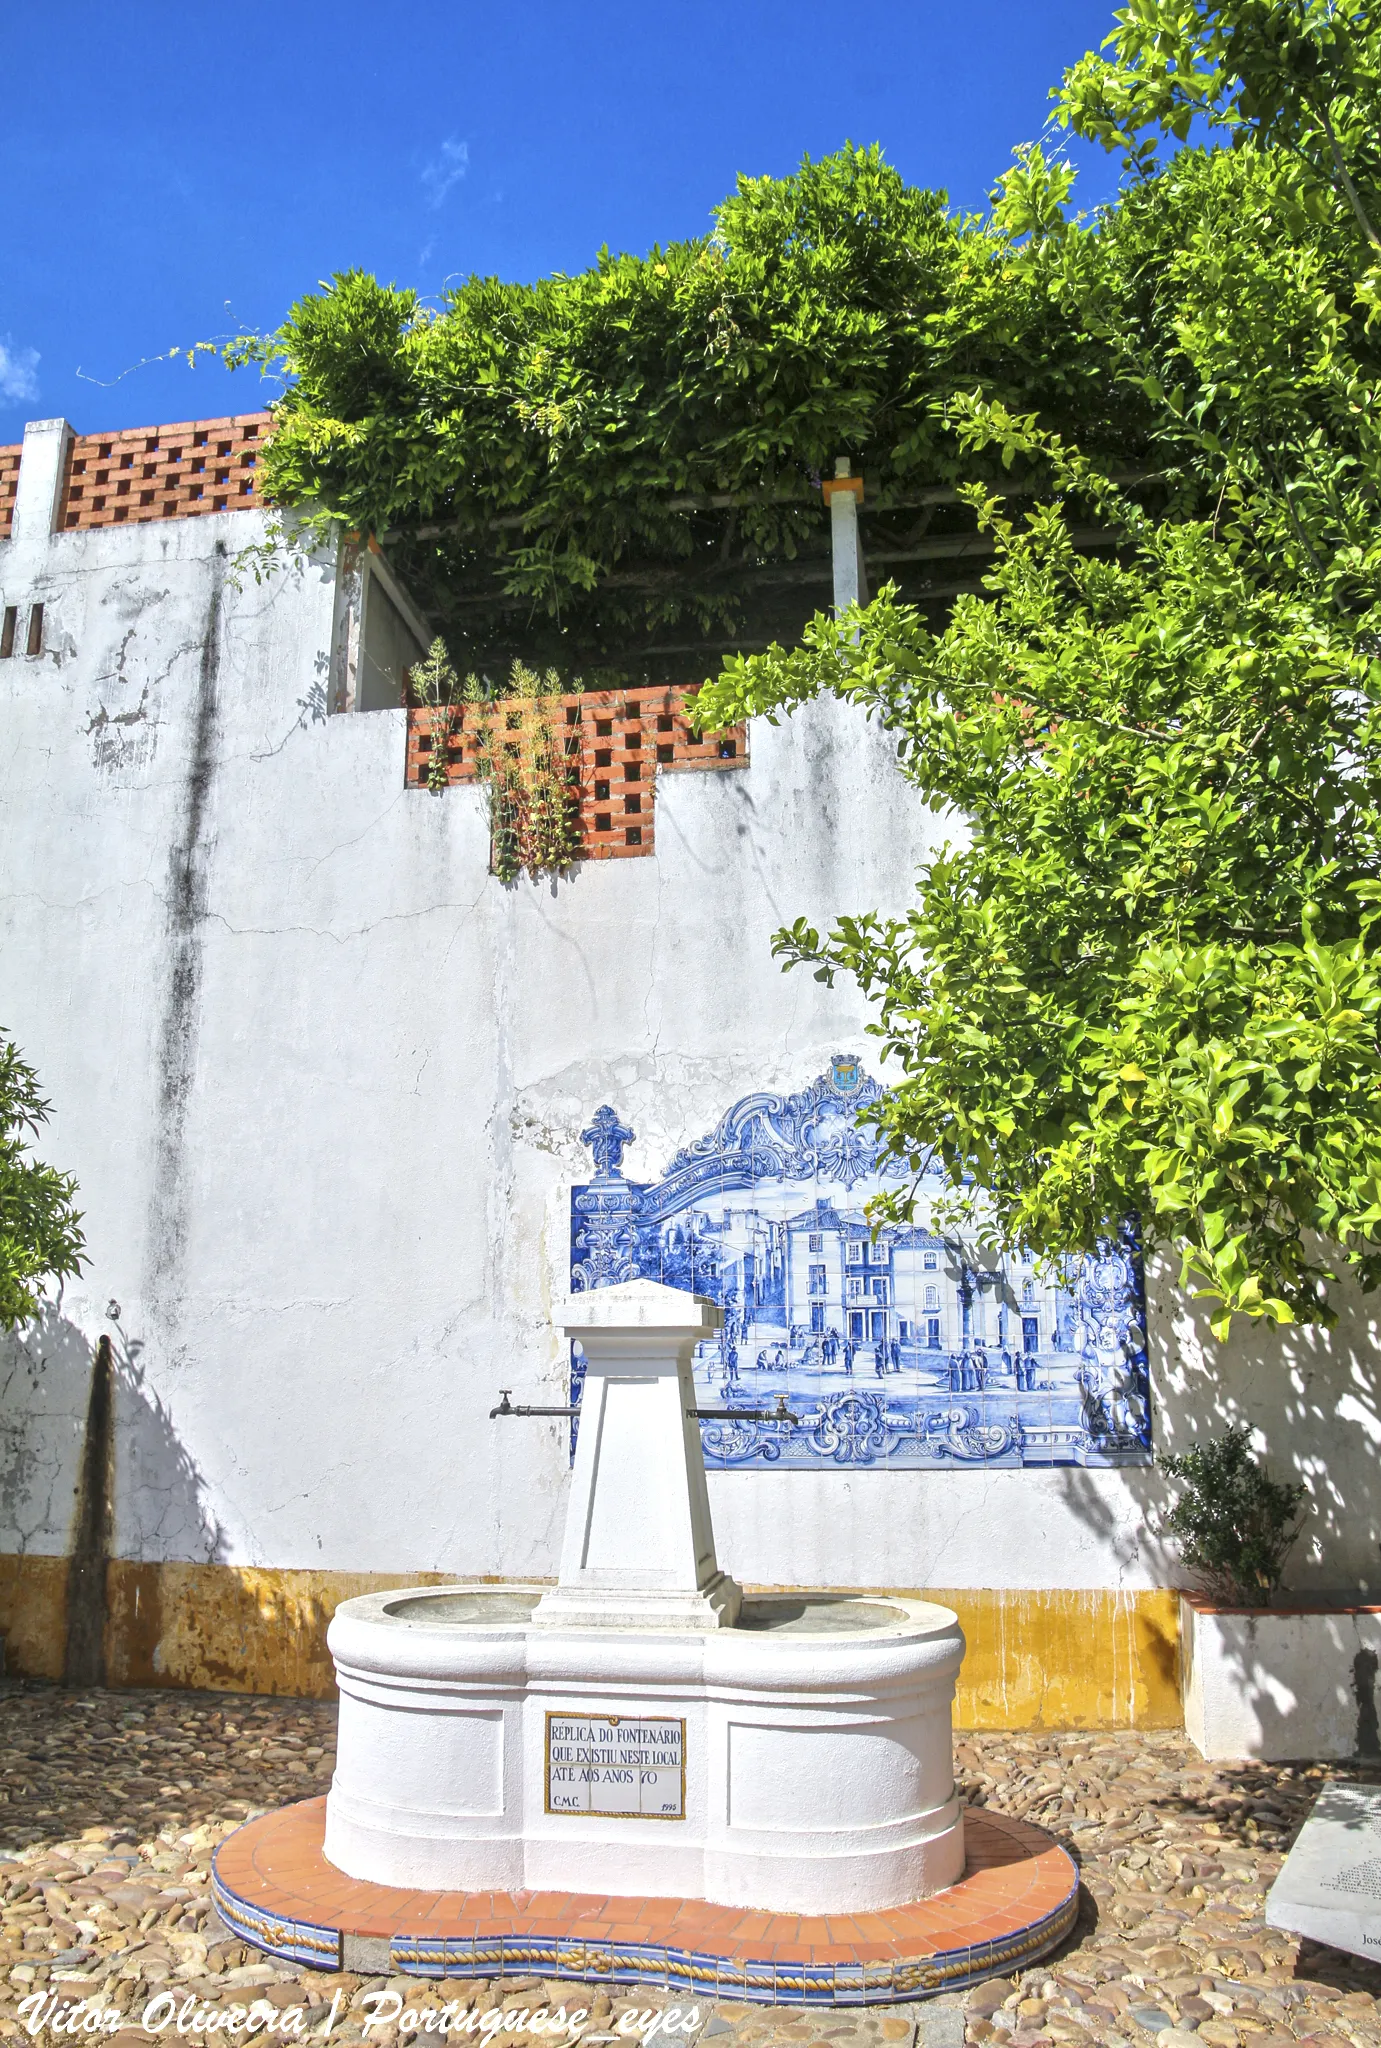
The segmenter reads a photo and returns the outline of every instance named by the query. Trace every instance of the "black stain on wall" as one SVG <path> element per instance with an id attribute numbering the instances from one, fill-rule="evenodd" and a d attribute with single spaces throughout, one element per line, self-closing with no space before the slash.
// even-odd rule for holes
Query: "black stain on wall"
<path id="1" fill-rule="evenodd" d="M 169 975 L 161 1025 L 158 1072 L 158 1123 L 150 1254 L 150 1293 L 157 1298 L 183 1262 L 187 1228 L 184 1187 L 186 1122 L 196 1071 L 203 964 L 203 928 L 208 906 L 211 850 L 213 845 L 212 802 L 220 712 L 219 692 L 226 557 L 225 542 L 217 542 L 213 555 L 185 797 L 180 829 L 169 855 L 168 898 Z"/>
<path id="2" fill-rule="evenodd" d="M 1378 1715 L 1376 1699 L 1376 1683 L 1381 1661 L 1375 1651 L 1364 1648 L 1357 1651 L 1352 1668 L 1353 1691 L 1358 1710 L 1355 1753 L 1359 1757 L 1375 1757 L 1381 1754 L 1381 1729 L 1378 1725 Z"/>
<path id="3" fill-rule="evenodd" d="M 64 1683 L 76 1687 L 100 1686 L 105 1682 L 104 1638 L 107 1615 L 106 1566 L 111 1546 L 113 1473 L 113 1363 L 110 1337 L 100 1336 L 92 1366 L 68 1575 Z"/>

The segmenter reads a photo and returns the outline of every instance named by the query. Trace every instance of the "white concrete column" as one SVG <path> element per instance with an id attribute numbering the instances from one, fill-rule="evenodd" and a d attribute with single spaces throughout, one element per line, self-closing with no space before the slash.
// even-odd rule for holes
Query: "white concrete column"
<path id="1" fill-rule="evenodd" d="M 352 712 L 358 710 L 358 691 L 363 577 L 361 567 L 361 544 L 357 532 L 342 532 L 337 539 L 336 568 L 333 607 L 330 706 L 332 713 Z"/>
<path id="2" fill-rule="evenodd" d="M 821 487 L 831 513 L 834 607 L 838 616 L 851 604 L 868 604 L 869 598 L 857 513 L 863 498 L 863 479 L 850 474 L 849 458 L 838 458 L 835 467 L 835 477 L 824 482 Z"/>
<path id="3" fill-rule="evenodd" d="M 31 422 L 26 425 L 16 491 L 11 540 L 12 562 L 28 562 L 45 554 L 56 525 L 64 477 L 67 446 L 73 430 L 64 418 Z"/>
<path id="4" fill-rule="evenodd" d="M 710 1301 L 650 1281 L 640 1280 L 571 1296 L 554 1318 L 568 1336 L 580 1339 L 587 1359 L 578 1443 L 557 1588 L 543 1596 L 532 1618 L 540 1626 L 704 1629 L 732 1625 L 739 1611 L 741 1589 L 717 1567 L 699 1425 L 688 1412 L 695 1406 L 692 1361 L 695 1344 L 721 1327 L 722 1311 Z"/>

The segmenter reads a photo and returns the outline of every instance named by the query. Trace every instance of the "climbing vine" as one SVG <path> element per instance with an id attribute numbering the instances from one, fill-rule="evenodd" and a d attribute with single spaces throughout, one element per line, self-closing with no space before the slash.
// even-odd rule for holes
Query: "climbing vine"
<path id="1" fill-rule="evenodd" d="M 916 601 L 947 608 L 956 591 L 974 589 L 989 545 L 956 488 L 976 473 L 1002 480 L 1002 462 L 963 450 L 948 409 L 954 396 L 976 391 L 1069 432 L 1119 471 L 1144 460 L 1150 405 L 1135 381 L 1119 378 L 1110 322 L 1162 323 L 1172 314 L 1142 273 L 1155 251 L 1137 246 L 1093 274 L 1087 246 L 1104 224 L 1065 222 L 1059 202 L 1069 185 L 1028 150 L 992 217 L 959 217 L 941 193 L 909 186 L 876 148 L 847 147 L 784 178 L 741 178 L 704 237 L 633 255 L 603 255 L 588 271 L 516 285 L 475 277 L 434 304 L 354 270 L 298 301 L 274 334 L 243 338 L 232 356 L 286 380 L 262 474 L 271 501 L 378 535 L 460 667 L 500 682 L 514 659 L 604 688 L 635 678 L 701 681 L 724 651 L 791 639 L 831 593 L 829 524 L 818 482 L 846 454 L 866 478 L 865 537 L 874 585 L 889 578 Z M 1013 256 L 1032 204 L 1059 225 L 1019 262 Z"/>

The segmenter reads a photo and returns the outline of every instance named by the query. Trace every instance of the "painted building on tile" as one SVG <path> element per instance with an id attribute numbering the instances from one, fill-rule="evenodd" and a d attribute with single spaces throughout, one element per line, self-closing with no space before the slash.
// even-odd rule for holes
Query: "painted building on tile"
<path id="1" fill-rule="evenodd" d="M 1159 1533 L 1165 1493 L 1151 1457 L 1241 1414 L 1313 1496 L 1295 1586 L 1373 1588 L 1381 1572 L 1381 1403 L 1370 1309 L 1347 1293 L 1334 1331 L 1244 1332 L 1220 1359 L 1197 1311 L 1122 1219 L 1092 1256 L 1056 1267 L 985 1253 L 923 1188 L 911 1223 L 872 1230 L 865 1205 L 888 1180 L 860 1112 L 883 1083 L 857 992 L 779 973 L 769 942 L 783 921 L 907 907 L 914 868 L 955 826 L 924 813 L 899 775 L 888 735 L 838 702 L 702 742 L 673 683 L 562 698 L 552 711 L 580 780 L 583 860 L 561 883 L 498 880 L 469 731 L 442 734 L 398 693 L 431 628 L 377 547 L 349 539 L 254 578 L 245 551 L 268 535 L 255 487 L 267 419 L 254 415 L 101 437 L 40 421 L 0 457 L 0 726 L 8 798 L 0 817 L 0 1018 L 36 1066 L 55 1109 L 41 1151 L 81 1182 L 90 1266 L 6 1352 L 0 1423 L 0 1616 L 12 1669 L 62 1673 L 75 1527 L 103 1530 L 103 1639 L 109 1680 L 327 1691 L 324 1621 L 343 1595 L 415 1578 L 551 1577 L 572 1447 L 566 1421 L 490 1420 L 498 1395 L 561 1406 L 580 1385 L 581 1361 L 551 1325 L 564 1291 L 641 1273 L 718 1299 L 725 1327 L 696 1363 L 720 1559 L 747 1583 L 924 1590 L 956 1606 L 970 1638 L 958 1718 L 979 1724 L 1169 1724 L 1180 1717 L 1175 1560 Z M 93 1375 L 113 1377 L 110 1441 L 90 1450 Z"/>

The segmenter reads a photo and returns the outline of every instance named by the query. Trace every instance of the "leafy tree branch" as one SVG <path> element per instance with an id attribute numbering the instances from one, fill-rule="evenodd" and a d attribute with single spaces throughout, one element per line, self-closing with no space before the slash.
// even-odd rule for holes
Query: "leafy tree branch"
<path id="1" fill-rule="evenodd" d="M 37 1314 L 45 1283 L 75 1276 L 83 1264 L 84 1243 L 80 1214 L 75 1206 L 76 1181 L 31 1157 L 31 1141 L 50 1114 L 50 1105 L 40 1096 L 36 1072 L 23 1060 L 14 1044 L 0 1035 L 0 1327 L 10 1331 Z"/>

